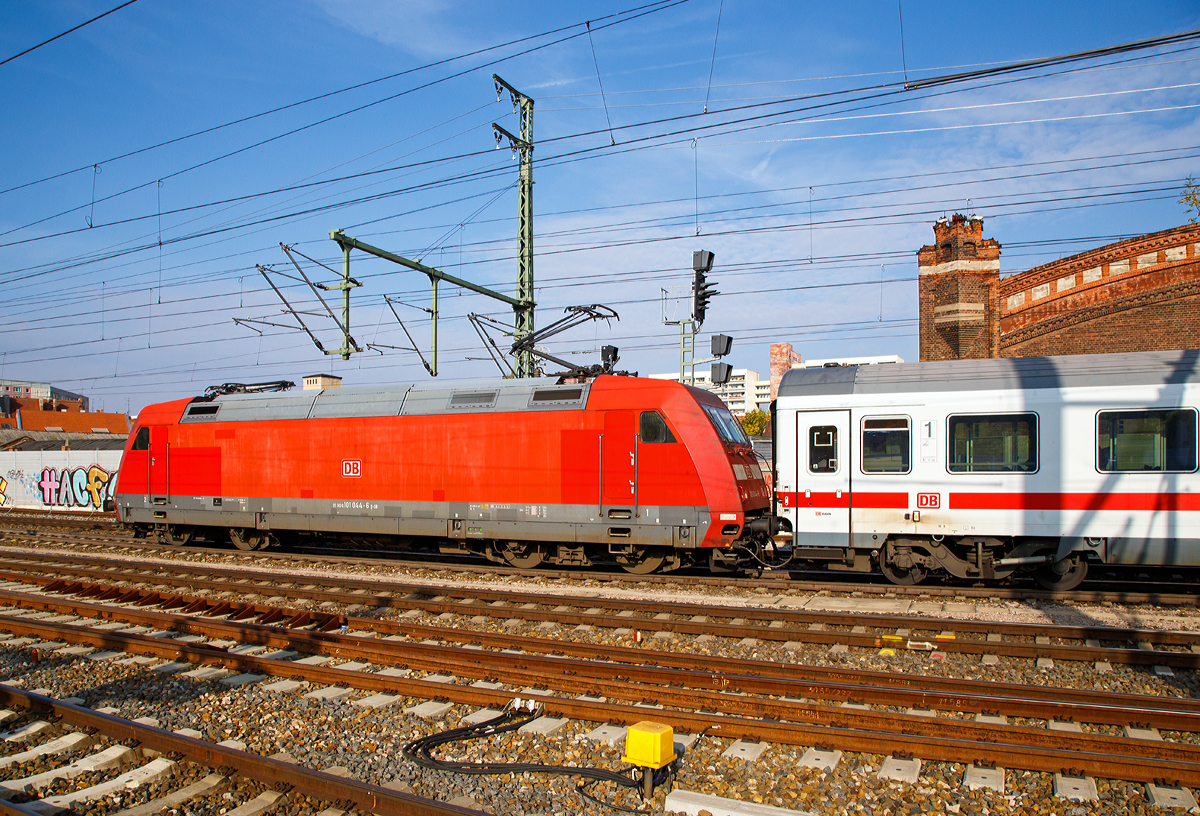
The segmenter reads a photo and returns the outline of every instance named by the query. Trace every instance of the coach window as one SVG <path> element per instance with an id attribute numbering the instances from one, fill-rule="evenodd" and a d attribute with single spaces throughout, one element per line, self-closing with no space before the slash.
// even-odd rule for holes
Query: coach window
<path id="1" fill-rule="evenodd" d="M 809 428 L 809 464 L 810 472 L 817 473 L 829 473 L 837 471 L 837 426 L 814 426 Z"/>
<path id="2" fill-rule="evenodd" d="M 957 416 L 949 417 L 948 435 L 950 460 L 948 466 L 949 471 L 959 473 L 986 472 L 1034 472 L 1038 469 L 1037 448 L 1037 415 L 1032 413 L 1016 414 Z"/>
<path id="3" fill-rule="evenodd" d="M 1196 445 L 1196 411 L 1192 409 L 1163 409 L 1159 410 L 1099 411 L 1097 425 L 1097 454 L 1098 469 L 1103 472 L 1156 471 L 1161 472 L 1194 472 L 1197 466 Z"/>
<path id="4" fill-rule="evenodd" d="M 867 473 L 908 473 L 910 469 L 910 420 L 906 417 L 899 418 L 868 418 L 863 420 L 862 443 L 862 472 Z"/>
<path id="5" fill-rule="evenodd" d="M 149 429 L 146 425 L 138 430 L 130 449 L 132 451 L 143 451 L 149 449 Z"/>
<path id="6" fill-rule="evenodd" d="M 640 414 L 640 442 L 648 444 L 663 443 L 673 443 L 677 441 L 661 416 L 655 411 L 645 411 Z"/>

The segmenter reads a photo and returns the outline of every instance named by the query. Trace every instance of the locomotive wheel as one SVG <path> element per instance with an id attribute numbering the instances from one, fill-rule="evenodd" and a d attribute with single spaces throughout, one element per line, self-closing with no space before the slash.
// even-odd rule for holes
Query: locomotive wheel
<path id="1" fill-rule="evenodd" d="M 1038 584 L 1047 590 L 1056 591 L 1069 591 L 1078 587 L 1086 577 L 1088 570 L 1088 563 L 1086 559 L 1077 556 L 1054 565 L 1048 564 L 1039 568 L 1034 575 Z M 1064 573 L 1058 570 L 1065 568 Z"/>
<path id="2" fill-rule="evenodd" d="M 265 548 L 269 541 L 269 535 L 252 530 L 240 528 L 231 528 L 229 532 L 231 541 L 238 549 L 247 551 L 261 549 Z"/>
<path id="3" fill-rule="evenodd" d="M 895 585 L 908 586 L 919 584 L 925 579 L 927 572 L 924 566 L 918 563 L 912 563 L 910 550 L 903 548 L 899 555 L 903 560 L 909 562 L 905 566 L 900 565 L 895 547 L 889 542 L 885 550 L 879 556 L 879 568 L 883 575 Z"/>
<path id="4" fill-rule="evenodd" d="M 614 556 L 625 571 L 634 574 L 650 574 L 660 569 L 667 560 L 667 554 L 660 548 L 640 548 L 629 554 L 621 554 Z"/>
<path id="5" fill-rule="evenodd" d="M 502 552 L 505 561 L 515 567 L 522 569 L 529 569 L 539 566 L 545 559 L 545 551 L 542 545 L 529 543 L 513 542 L 508 542 Z"/>
<path id="6" fill-rule="evenodd" d="M 177 525 L 167 525 L 165 530 L 164 539 L 165 543 L 174 546 L 182 546 L 188 544 L 194 536 L 194 529 L 190 527 Z"/>

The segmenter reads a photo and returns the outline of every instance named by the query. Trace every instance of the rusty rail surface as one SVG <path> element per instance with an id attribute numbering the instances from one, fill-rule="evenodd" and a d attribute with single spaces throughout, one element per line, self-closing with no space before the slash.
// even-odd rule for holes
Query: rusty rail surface
<path id="1" fill-rule="evenodd" d="M 935 585 L 901 586 L 882 581 L 871 583 L 851 583 L 842 575 L 836 580 L 807 580 L 804 575 L 812 571 L 786 570 L 762 570 L 752 578 L 751 573 L 741 576 L 677 573 L 634 575 L 624 572 L 541 567 L 530 570 L 489 563 L 448 562 L 431 553 L 428 560 L 372 557 L 365 554 L 370 552 L 331 546 L 310 548 L 316 551 L 333 552 L 325 559 L 313 552 L 300 557 L 294 552 L 256 551 L 252 557 L 264 560 L 285 560 L 303 557 L 313 561 L 335 560 L 339 562 L 487 575 L 500 574 L 572 580 L 593 580 L 619 584 L 691 584 L 806 591 L 856 592 L 868 595 L 957 597 L 979 599 L 1065 600 L 1179 606 L 1200 606 L 1200 592 L 1129 591 L 1127 578 L 1119 591 L 1077 589 L 1067 592 L 1007 586 L 941 586 Z M 180 550 L 142 539 L 134 539 L 114 529 L 107 544 L 167 553 Z M 223 547 L 198 547 L 191 545 L 182 551 L 226 556 L 250 557 L 250 554 Z"/>
<path id="2" fill-rule="evenodd" d="M 0 684 L 0 704 L 20 706 L 43 715 L 52 716 L 75 727 L 93 730 L 119 741 L 133 741 L 146 748 L 163 753 L 176 753 L 191 761 L 208 767 L 234 769 L 235 774 L 270 785 L 287 785 L 304 794 L 326 801 L 349 801 L 369 812 L 399 816 L 479 816 L 482 811 L 458 807 L 288 763 L 181 735 Z M 17 810 L 26 816 L 29 812 Z"/>
<path id="3" fill-rule="evenodd" d="M 868 700 L 894 705 L 1061 720 L 1072 719 L 1112 725 L 1149 725 L 1171 730 L 1200 730 L 1200 701 L 1183 698 L 1125 694 L 839 669 L 706 656 L 707 671 L 697 671 L 695 656 L 656 650 L 604 646 L 353 617 L 268 606 L 82 584 L 57 587 L 59 592 L 122 604 L 122 609 L 0 591 L 0 601 L 55 612 L 85 612 L 100 619 L 119 617 L 126 621 L 267 646 L 372 660 L 394 653 L 408 664 L 436 672 L 456 669 L 463 651 L 446 646 L 378 640 L 365 647 L 362 635 L 404 635 L 421 640 L 433 638 L 483 646 L 519 649 L 530 654 L 471 650 L 471 661 L 479 666 L 500 669 L 518 667 L 600 679 L 637 675 L 643 682 L 704 689 L 861 702 Z M 181 619 L 139 609 L 149 606 L 190 616 Z M 307 629 L 321 634 L 278 635 L 278 629 Z M 337 635 L 343 625 L 356 634 Z"/>
<path id="4" fill-rule="evenodd" d="M 874 648 L 887 645 L 914 648 L 908 641 L 949 653 L 1085 661 L 1102 660 L 1117 664 L 1200 669 L 1200 653 L 1145 648 L 1140 645 L 1200 648 L 1200 632 L 1040 624 L 998 623 L 913 616 L 804 611 L 769 607 L 735 607 L 595 598 L 505 591 L 441 588 L 433 590 L 424 585 L 368 579 L 303 577 L 313 588 L 292 586 L 297 580 L 294 575 L 219 567 L 157 565 L 149 569 L 101 558 L 69 556 L 51 558 L 52 568 L 36 562 L 36 567 L 103 581 L 123 580 L 239 592 L 262 590 L 311 600 L 397 609 L 419 609 L 435 614 L 485 615 L 579 625 L 635 626 L 642 631 L 741 638 Z M 899 638 L 895 635 L 810 628 L 814 624 L 848 627 L 901 628 L 932 633 L 947 629 L 959 634 L 995 633 L 1032 640 L 1039 636 L 1067 640 L 1138 644 L 1129 648 L 949 638 L 927 637 Z M 562 608 L 571 606 L 618 612 L 665 613 L 707 620 L 657 620 L 651 617 L 608 618 L 585 611 L 570 612 Z M 51 586 L 58 577 L 0 569 L 0 578 Z M 540 609 L 516 608 L 536 603 Z M 735 617 L 748 622 L 733 624 Z"/>
<path id="5" fill-rule="evenodd" d="M 656 709 L 651 712 L 641 705 L 553 697 L 550 693 L 530 695 L 542 702 L 549 713 L 595 721 L 637 722 L 649 714 L 681 731 L 794 744 L 828 746 L 869 753 L 911 754 L 935 761 L 998 763 L 1006 767 L 1144 781 L 1168 779 L 1187 785 L 1200 784 L 1200 746 L 1088 734 L 1073 734 L 1034 728 L 864 711 L 728 693 L 663 686 L 661 676 L 649 682 L 628 682 L 629 666 L 619 667 L 615 678 L 580 677 L 575 665 L 560 673 L 480 663 L 485 654 L 512 663 L 521 656 L 441 648 L 440 656 L 429 646 L 422 653 L 414 645 L 322 632 L 289 631 L 257 624 L 205 621 L 185 616 L 157 613 L 160 627 L 228 635 L 240 632 L 245 642 L 370 660 L 383 665 L 417 665 L 425 669 L 449 671 L 467 678 L 490 679 L 584 695 L 663 704 L 687 710 Z M 4 617 L 5 628 L 72 643 L 83 643 L 273 676 L 279 676 L 494 708 L 507 704 L 517 693 L 295 663 L 228 653 L 223 650 L 138 635 L 91 631 L 75 626 Z M 104 618 L 126 611 L 98 608 Z M 238 614 L 231 607 L 220 614 Z"/>

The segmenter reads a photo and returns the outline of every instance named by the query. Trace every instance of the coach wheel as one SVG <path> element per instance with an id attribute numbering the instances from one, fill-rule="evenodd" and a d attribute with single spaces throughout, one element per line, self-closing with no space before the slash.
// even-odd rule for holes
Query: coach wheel
<path id="1" fill-rule="evenodd" d="M 1056 591 L 1068 591 L 1077 588 L 1086 577 L 1088 570 L 1088 561 L 1084 558 L 1076 556 L 1074 557 L 1040 567 L 1035 574 L 1035 578 L 1038 584 L 1047 590 Z"/>
<path id="2" fill-rule="evenodd" d="M 634 574 L 650 574 L 660 569 L 667 560 L 667 554 L 660 548 L 636 548 L 633 552 L 625 554 L 619 554 L 614 557 L 625 571 Z"/>
<path id="3" fill-rule="evenodd" d="M 238 549 L 247 551 L 265 548 L 269 542 L 269 538 L 267 534 L 253 530 L 249 530 L 241 528 L 231 528 L 229 532 L 231 541 Z"/>
<path id="4" fill-rule="evenodd" d="M 167 525 L 165 532 L 164 539 L 167 544 L 174 546 L 182 546 L 188 544 L 194 536 L 194 529 L 190 527 L 177 525 Z"/>
<path id="5" fill-rule="evenodd" d="M 507 542 L 502 552 L 505 561 L 515 567 L 522 569 L 529 569 L 539 566 L 545 559 L 545 551 L 542 545 L 530 543 L 514 542 Z"/>
<path id="6" fill-rule="evenodd" d="M 894 584 L 904 586 L 909 586 L 921 583 L 925 578 L 927 574 L 925 567 L 914 559 L 911 549 L 907 547 L 895 547 L 889 542 L 884 551 L 880 554 L 879 561 L 880 570 L 887 579 Z"/>

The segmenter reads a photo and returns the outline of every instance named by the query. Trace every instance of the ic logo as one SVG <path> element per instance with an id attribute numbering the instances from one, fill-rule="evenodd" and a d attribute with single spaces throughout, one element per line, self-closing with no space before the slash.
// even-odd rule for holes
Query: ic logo
<path id="1" fill-rule="evenodd" d="M 361 460 L 342 460 L 342 476 L 346 478 L 358 478 L 362 476 L 362 464 Z"/>
<path id="2" fill-rule="evenodd" d="M 917 493 L 917 507 L 921 509 L 940 509 L 940 493 Z"/>

